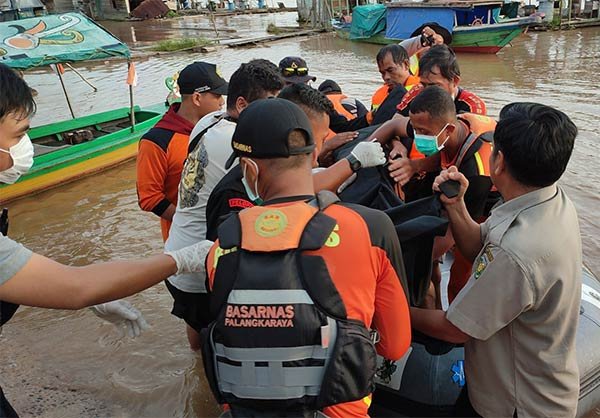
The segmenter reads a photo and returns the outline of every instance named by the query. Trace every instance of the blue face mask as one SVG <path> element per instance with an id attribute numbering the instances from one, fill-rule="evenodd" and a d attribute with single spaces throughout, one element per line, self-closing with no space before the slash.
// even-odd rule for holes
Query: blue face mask
<path id="1" fill-rule="evenodd" d="M 263 201 L 261 197 L 258 194 L 258 177 L 259 169 L 257 165 L 254 161 L 250 159 L 246 159 L 246 162 L 250 162 L 256 167 L 257 173 L 255 183 L 254 185 L 256 192 L 255 192 L 250 188 L 245 176 L 246 172 L 247 165 L 244 165 L 244 168 L 242 180 L 241 180 L 247 195 L 252 202 L 256 205 L 262 205 Z"/>
<path id="2" fill-rule="evenodd" d="M 450 124 L 446 124 L 438 134 L 434 136 L 432 135 L 414 134 L 414 141 L 417 150 L 427 157 L 432 155 L 438 152 L 444 148 L 445 144 L 449 138 L 449 136 L 446 137 L 442 144 L 438 146 L 438 137 L 446 128 Z"/>

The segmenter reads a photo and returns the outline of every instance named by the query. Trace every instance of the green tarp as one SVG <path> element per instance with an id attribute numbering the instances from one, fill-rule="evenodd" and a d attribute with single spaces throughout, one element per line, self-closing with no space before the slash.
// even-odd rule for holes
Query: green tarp
<path id="1" fill-rule="evenodd" d="M 350 39 L 366 39 L 378 33 L 385 31 L 386 25 L 386 9 L 385 5 L 379 4 L 371 5 L 358 6 L 353 9 L 352 16 L 352 22 L 350 32 Z"/>
<path id="2" fill-rule="evenodd" d="M 58 14 L 0 23 L 0 62 L 16 69 L 24 69 L 58 63 L 104 59 L 115 56 L 129 58 L 130 52 L 127 46 L 103 28 L 82 14 L 74 13 Z"/>

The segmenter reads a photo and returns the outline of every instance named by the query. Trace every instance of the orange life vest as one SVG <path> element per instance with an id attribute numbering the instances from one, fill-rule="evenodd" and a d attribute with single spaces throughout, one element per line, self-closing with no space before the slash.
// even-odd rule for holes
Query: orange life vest
<path id="1" fill-rule="evenodd" d="M 371 112 L 375 112 L 387 97 L 391 90 L 388 85 L 384 84 L 373 94 L 371 101 Z M 420 84 L 420 79 L 418 76 L 410 75 L 405 81 L 404 86 L 408 92 L 410 90 L 415 86 Z"/>
<path id="2" fill-rule="evenodd" d="M 376 91 L 373 95 L 371 101 L 371 112 L 375 112 L 378 108 L 383 102 L 387 97 L 389 93 L 389 86 L 385 84 L 376 90 Z"/>
<path id="3" fill-rule="evenodd" d="M 496 121 L 488 116 L 472 113 L 463 113 L 458 115 L 458 119 L 464 121 L 467 125 L 472 133 L 473 133 L 477 136 L 481 135 L 486 132 L 494 131 L 496 126 Z M 417 150 L 414 141 L 409 152 L 409 159 L 421 159 L 426 157 L 423 154 Z M 485 164 L 488 164 L 486 157 Z"/>
<path id="4" fill-rule="evenodd" d="M 357 114 L 349 111 L 343 106 L 344 102 L 356 106 L 356 101 L 341 93 L 334 93 L 326 95 L 333 105 L 336 112 L 342 115 L 348 120 L 352 120 L 356 118 Z M 350 103 L 354 100 L 354 104 Z"/>

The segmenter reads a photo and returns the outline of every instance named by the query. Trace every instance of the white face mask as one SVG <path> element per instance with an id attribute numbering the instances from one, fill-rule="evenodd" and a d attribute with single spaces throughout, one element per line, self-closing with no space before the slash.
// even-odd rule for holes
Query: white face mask
<path id="1" fill-rule="evenodd" d="M 30 169 L 34 161 L 34 147 L 29 137 L 26 133 L 19 141 L 19 142 L 11 147 L 7 150 L 0 148 L 0 152 L 6 153 L 10 155 L 13 161 L 13 166 L 6 170 L 0 172 L 0 183 L 13 184 L 24 174 Z"/>

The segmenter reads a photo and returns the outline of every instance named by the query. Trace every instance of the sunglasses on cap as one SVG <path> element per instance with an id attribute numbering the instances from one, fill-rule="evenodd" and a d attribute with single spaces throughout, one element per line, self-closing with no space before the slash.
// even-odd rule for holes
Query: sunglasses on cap
<path id="1" fill-rule="evenodd" d="M 290 68 L 284 68 L 282 71 L 283 76 L 286 77 L 294 76 L 295 75 L 300 76 L 304 76 L 308 74 L 308 68 L 306 67 L 293 68 L 289 67 Z"/>

